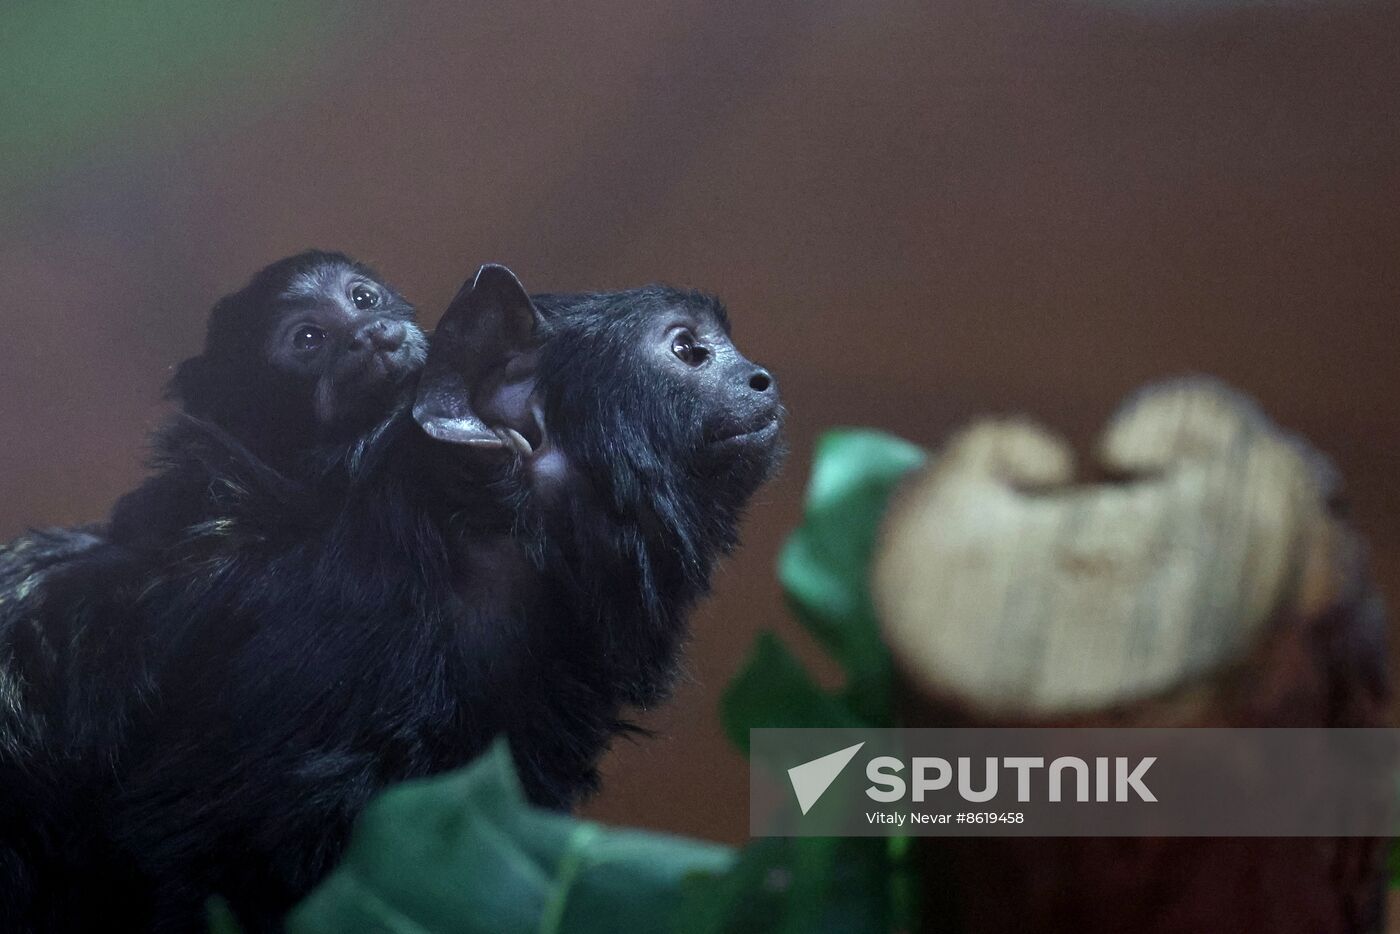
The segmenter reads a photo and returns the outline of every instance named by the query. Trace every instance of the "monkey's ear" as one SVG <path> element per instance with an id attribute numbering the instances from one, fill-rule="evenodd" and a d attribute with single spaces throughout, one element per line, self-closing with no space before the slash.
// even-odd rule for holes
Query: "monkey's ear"
<path id="1" fill-rule="evenodd" d="M 482 448 L 530 447 L 523 437 L 529 433 L 528 397 L 533 388 L 535 355 L 542 318 L 521 283 L 507 267 L 490 264 L 482 266 L 452 301 L 435 330 L 413 410 L 414 417 L 427 434 L 440 441 Z"/>

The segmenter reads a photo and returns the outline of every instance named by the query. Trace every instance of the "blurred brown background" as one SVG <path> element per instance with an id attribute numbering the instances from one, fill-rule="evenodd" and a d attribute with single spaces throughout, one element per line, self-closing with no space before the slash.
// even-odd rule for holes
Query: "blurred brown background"
<path id="1" fill-rule="evenodd" d="M 208 306 L 268 260 L 310 246 L 342 249 L 377 266 L 433 319 L 463 279 L 483 260 L 508 262 L 533 290 L 621 287 L 658 279 L 716 290 L 729 302 L 742 348 L 776 370 L 791 410 L 792 460 L 752 510 L 744 549 L 721 572 L 716 596 L 698 616 L 687 681 L 671 705 L 643 718 L 660 736 L 617 750 L 592 815 L 732 841 L 746 835 L 746 770 L 718 731 L 715 701 L 761 626 L 803 640 L 786 620 L 771 568 L 782 537 L 797 520 L 811 441 L 825 426 L 876 425 L 931 445 L 976 412 L 1024 410 L 1086 439 L 1123 393 L 1149 379 L 1189 371 L 1215 372 L 1258 397 L 1280 422 L 1311 437 L 1341 465 L 1389 598 L 1400 599 L 1400 352 L 1400 5 L 952 0 L 844 3 L 794 1 L 746 5 L 694 3 L 329 6 L 305 2 L 238 34 L 251 44 L 237 54 L 179 54 L 221 36 L 215 13 L 108 41 L 99 22 L 57 28 L 15 11 L 8 43 L 39 42 L 35 68 L 1 85 L 11 167 L 0 166 L 0 266 L 5 322 L 0 381 L 0 532 L 97 519 L 141 474 L 144 436 L 161 418 L 159 391 L 173 364 L 198 349 Z M 76 83 L 67 55 L 97 96 L 67 122 L 49 120 Z"/>

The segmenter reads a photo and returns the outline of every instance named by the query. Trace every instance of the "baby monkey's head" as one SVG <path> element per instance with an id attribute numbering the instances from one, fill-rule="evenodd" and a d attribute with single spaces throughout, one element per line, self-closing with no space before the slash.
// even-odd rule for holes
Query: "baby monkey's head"
<path id="1" fill-rule="evenodd" d="M 368 268 L 339 253 L 308 251 L 273 263 L 255 275 L 244 288 L 220 300 L 211 313 L 204 352 L 180 364 L 170 388 L 187 413 L 214 422 L 263 457 L 275 462 L 311 445 L 347 441 L 382 420 L 401 398 L 408 381 L 423 366 L 428 342 L 413 320 L 415 309 Z"/>

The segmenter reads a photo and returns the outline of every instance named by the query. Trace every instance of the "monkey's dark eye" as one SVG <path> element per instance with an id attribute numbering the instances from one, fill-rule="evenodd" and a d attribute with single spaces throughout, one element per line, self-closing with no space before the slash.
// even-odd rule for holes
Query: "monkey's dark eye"
<path id="1" fill-rule="evenodd" d="M 676 334 L 672 341 L 671 350 L 676 357 L 691 366 L 699 366 L 708 358 L 709 352 L 707 348 L 697 343 L 693 334 L 687 330 L 682 330 Z"/>
<path id="2" fill-rule="evenodd" d="M 366 310 L 376 307 L 380 301 L 379 293 L 363 284 L 356 284 L 351 291 L 351 298 L 357 309 Z"/>
<path id="3" fill-rule="evenodd" d="M 293 335 L 293 346 L 300 351 L 314 351 L 322 346 L 326 338 L 326 332 L 317 326 L 305 325 L 296 329 Z"/>

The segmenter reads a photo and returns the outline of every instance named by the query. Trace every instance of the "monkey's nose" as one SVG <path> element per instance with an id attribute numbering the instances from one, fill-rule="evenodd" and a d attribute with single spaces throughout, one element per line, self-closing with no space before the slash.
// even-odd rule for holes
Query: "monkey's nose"
<path id="1" fill-rule="evenodd" d="M 355 334 L 350 343 L 351 350 L 368 349 L 375 352 L 391 352 L 398 349 L 404 341 L 407 331 L 402 323 L 380 320 L 367 325 Z"/>
<path id="2" fill-rule="evenodd" d="M 748 384 L 753 391 L 762 393 L 770 390 L 774 384 L 773 378 L 767 370 L 762 368 L 757 368 L 750 376 Z"/>

